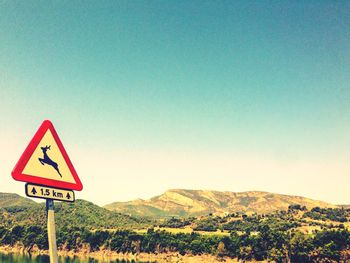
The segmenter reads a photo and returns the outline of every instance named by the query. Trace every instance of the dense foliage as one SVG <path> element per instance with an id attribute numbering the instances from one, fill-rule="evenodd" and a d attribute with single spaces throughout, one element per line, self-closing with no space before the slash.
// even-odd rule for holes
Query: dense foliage
<path id="1" fill-rule="evenodd" d="M 73 203 L 56 203 L 55 205 L 56 217 L 55 215 L 56 224 L 58 229 L 68 226 L 73 226 L 77 225 L 89 229 L 108 229 L 125 228 L 129 229 L 146 227 L 151 225 L 152 222 L 146 219 L 133 217 L 108 210 L 98 206 L 90 202 L 82 200 L 78 200 Z M 0 224 L 10 227 L 15 224 L 22 225 L 46 225 L 46 219 L 45 204 L 40 204 L 34 203 L 34 204 L 23 206 L 13 206 L 2 208 L 0 208 Z"/>
<path id="2" fill-rule="evenodd" d="M 339 222 L 346 222 L 349 220 L 346 218 L 350 216 L 350 210 L 348 210 L 341 208 L 322 208 L 316 207 L 311 209 L 311 211 L 306 212 L 303 217 L 309 217 L 316 220 L 329 220 Z"/>
<path id="3" fill-rule="evenodd" d="M 160 226 L 161 227 L 179 228 L 185 227 L 192 224 L 191 223 L 191 222 L 196 219 L 194 217 L 190 218 L 186 219 L 188 218 L 180 219 L 182 218 L 173 218 L 175 217 L 171 218 L 165 222 L 161 223 Z"/>
<path id="4" fill-rule="evenodd" d="M 290 232 L 275 230 L 266 225 L 261 227 L 259 233 L 239 235 L 233 231 L 230 236 L 202 235 L 195 233 L 188 234 L 182 233 L 174 234 L 164 231 L 155 231 L 151 229 L 142 235 L 130 230 L 108 231 L 91 231 L 84 228 L 73 227 L 63 228 L 58 233 L 57 240 L 59 248 L 67 250 L 78 250 L 84 247 L 92 251 L 97 251 L 101 249 L 108 249 L 113 251 L 134 253 L 147 252 L 157 253 L 166 252 L 177 252 L 181 254 L 191 253 L 195 255 L 200 254 L 212 254 L 220 257 L 227 256 L 247 260 L 274 260 L 278 262 L 289 260 L 293 262 L 337 262 L 350 260 L 350 232 L 346 230 L 328 230 L 319 232 L 314 235 L 306 235 L 299 232 Z M 30 248 L 36 245 L 41 249 L 47 249 L 47 243 L 46 228 L 38 226 L 32 226 L 26 227 L 17 225 L 9 229 L 0 226 L 0 238 L 1 244 L 13 245 L 17 242 L 22 243 L 25 247 Z"/>
<path id="5" fill-rule="evenodd" d="M 87 251 L 96 251 L 103 249 L 125 253 L 157 253 L 174 252 L 182 254 L 210 254 L 220 257 L 229 257 L 244 260 L 267 260 L 279 262 L 350 262 L 350 235 L 349 228 L 350 210 L 341 208 L 327 209 L 317 207 L 308 211 L 305 206 L 291 205 L 287 211 L 280 211 L 268 214 L 249 214 L 236 213 L 219 216 L 211 214 L 207 216 L 184 218 L 172 218 L 158 223 L 109 211 L 86 201 L 79 200 L 73 204 L 59 203 L 56 206 L 57 243 L 60 250 Z M 30 203 L 23 205 L 16 205 L 0 208 L 0 245 L 21 245 L 30 251 L 35 245 L 40 249 L 48 249 L 45 209 L 43 204 Z M 134 229 L 148 229 L 145 233 Z"/>

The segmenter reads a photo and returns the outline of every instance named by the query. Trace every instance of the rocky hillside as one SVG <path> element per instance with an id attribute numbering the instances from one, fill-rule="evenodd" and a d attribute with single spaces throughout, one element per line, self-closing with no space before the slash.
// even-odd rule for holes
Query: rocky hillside
<path id="1" fill-rule="evenodd" d="M 159 217 L 184 216 L 196 216 L 205 215 L 211 213 L 222 215 L 226 213 L 241 212 L 246 212 L 267 213 L 279 210 L 287 210 L 289 205 L 294 204 L 298 204 L 305 206 L 309 209 L 313 207 L 337 207 L 328 203 L 303 197 L 286 195 L 255 191 L 243 192 L 227 192 L 200 190 L 194 190 L 174 189 L 167 191 L 163 194 L 147 200 L 138 199 L 133 201 L 125 202 L 116 202 L 106 205 L 105 208 L 122 213 L 129 214 L 135 216 L 145 216 L 159 218 Z"/>

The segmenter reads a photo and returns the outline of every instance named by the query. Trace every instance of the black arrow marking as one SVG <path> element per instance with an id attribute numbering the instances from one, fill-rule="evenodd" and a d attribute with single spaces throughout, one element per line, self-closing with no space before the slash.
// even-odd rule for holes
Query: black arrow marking
<path id="1" fill-rule="evenodd" d="M 67 192 L 66 198 L 69 199 L 71 198 L 70 194 L 68 193 Z"/>
<path id="2" fill-rule="evenodd" d="M 31 192 L 31 193 L 35 195 L 37 192 L 34 186 Z"/>

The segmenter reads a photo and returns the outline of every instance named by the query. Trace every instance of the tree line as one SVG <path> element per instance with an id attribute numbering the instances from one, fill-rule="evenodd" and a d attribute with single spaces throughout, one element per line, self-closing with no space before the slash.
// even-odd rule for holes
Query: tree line
<path id="1" fill-rule="evenodd" d="M 239 234 L 233 230 L 229 236 L 217 235 L 201 235 L 197 233 L 180 233 L 176 234 L 151 228 L 145 233 L 140 233 L 130 230 L 106 231 L 92 231 L 85 228 L 75 227 L 68 227 L 60 229 L 57 234 L 57 245 L 62 250 L 71 250 L 78 251 L 83 248 L 93 251 L 104 249 L 124 253 L 159 253 L 176 252 L 183 255 L 188 254 L 198 255 L 209 254 L 219 257 L 229 257 L 244 260 L 273 260 L 277 262 L 344 262 L 350 259 L 350 232 L 345 229 L 332 229 L 318 232 L 313 235 L 304 234 L 298 231 L 291 232 L 272 229 L 269 225 L 265 225 L 256 233 L 247 233 Z M 35 246 L 41 249 L 48 249 L 46 228 L 41 226 L 26 226 L 16 225 L 11 228 L 0 226 L 0 241 L 2 245 L 10 245 L 21 244 L 29 250 Z"/>

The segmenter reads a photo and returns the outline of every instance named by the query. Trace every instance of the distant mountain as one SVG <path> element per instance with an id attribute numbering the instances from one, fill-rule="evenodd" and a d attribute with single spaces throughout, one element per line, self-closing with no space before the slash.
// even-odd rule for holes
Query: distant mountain
<path id="1" fill-rule="evenodd" d="M 85 227 L 89 229 L 96 229 L 141 228 L 150 224 L 149 220 L 134 217 L 107 210 L 92 203 L 84 200 L 77 200 L 73 203 L 55 202 L 55 217 L 56 225 L 58 229 L 69 226 Z M 46 218 L 45 203 L 37 203 L 27 198 L 21 197 L 15 194 L 8 194 L 0 193 L 0 224 L 11 226 L 16 225 L 31 225 L 35 224 L 40 225 L 46 225 Z"/>
<path id="2" fill-rule="evenodd" d="M 246 212 L 267 213 L 279 210 L 287 210 L 289 205 L 294 204 L 299 204 L 308 208 L 317 207 L 337 207 L 337 206 L 324 202 L 298 196 L 285 195 L 272 193 L 255 191 L 241 192 L 227 192 L 200 190 L 194 190 L 175 189 L 167 191 L 161 195 L 152 198 L 147 200 L 138 199 L 133 201 L 125 202 L 115 202 L 105 206 L 107 209 L 134 216 L 144 216 L 156 218 L 176 216 L 176 217 L 195 216 L 205 215 L 210 213 L 219 214 L 238 212 Z"/>
<path id="3" fill-rule="evenodd" d="M 308 208 L 317 207 L 328 207 L 333 208 L 337 206 L 331 204 L 302 197 L 254 191 L 246 192 L 224 192 L 216 191 L 172 189 L 160 195 L 147 200 L 138 199 L 130 202 L 117 202 L 107 205 L 103 208 L 84 200 L 77 200 L 73 203 L 55 202 L 55 219 L 58 228 L 71 225 L 92 229 L 141 228 L 145 226 L 149 226 L 153 223 L 144 217 L 153 218 L 182 217 L 206 215 L 210 213 L 221 215 L 228 213 L 239 212 L 246 212 L 267 213 L 279 210 L 287 210 L 289 205 L 294 204 L 299 204 Z M 32 224 L 32 222 L 39 224 L 46 224 L 45 203 L 37 203 L 29 199 L 16 194 L 6 193 L 0 193 L 0 224 L 6 224 L 10 225 L 15 224 Z"/>

